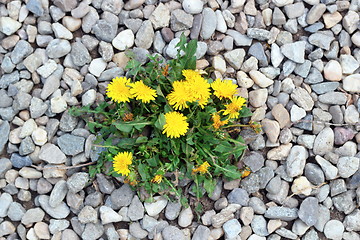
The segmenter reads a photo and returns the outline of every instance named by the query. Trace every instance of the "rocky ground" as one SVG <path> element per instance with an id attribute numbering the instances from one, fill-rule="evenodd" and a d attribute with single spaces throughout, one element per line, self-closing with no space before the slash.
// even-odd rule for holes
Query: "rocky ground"
<path id="1" fill-rule="evenodd" d="M 53 0 L 0 0 L 0 154 L 0 239 L 162 239 L 166 240 L 253 239 L 337 239 L 360 240 L 360 177 L 359 128 L 360 59 L 359 2 L 355 0 L 271 0 L 128 0 Z M 253 120 L 261 122 L 264 133 L 257 135 L 245 129 L 242 133 L 249 145 L 249 150 L 242 161 L 254 172 L 242 181 L 219 182 L 213 195 L 208 199 L 205 211 L 198 219 L 193 208 L 187 208 L 159 197 L 154 203 L 142 203 L 130 187 L 99 173 L 91 184 L 85 168 L 74 167 L 97 159 L 90 149 L 95 135 L 90 134 L 83 121 L 69 115 L 68 110 L 71 106 L 95 104 L 104 100 L 104 89 L 113 77 L 123 75 L 127 58 L 124 51 L 130 47 L 139 61 L 146 62 L 146 54 L 159 53 L 168 58 L 176 56 L 175 46 L 181 33 L 198 41 L 198 68 L 214 67 L 213 77 L 232 78 L 239 86 L 239 93 L 249 99 L 249 105 L 254 111 Z"/>

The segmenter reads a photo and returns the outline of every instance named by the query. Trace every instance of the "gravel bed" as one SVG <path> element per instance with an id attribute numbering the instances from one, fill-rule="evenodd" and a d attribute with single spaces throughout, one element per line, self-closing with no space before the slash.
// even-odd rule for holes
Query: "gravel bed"
<path id="1" fill-rule="evenodd" d="M 205 240 L 224 239 L 231 240 L 330 239 L 360 240 L 360 135 L 359 130 L 360 94 L 360 3 L 356 0 L 145 0 L 0 0 L 0 239 L 63 239 L 108 239 Z M 239 94 L 247 99 L 254 114 L 251 120 L 260 122 L 264 132 L 257 135 L 247 129 L 240 132 L 250 147 L 241 161 L 253 171 L 246 179 L 227 182 L 219 179 L 214 195 L 202 199 L 205 211 L 198 216 L 192 207 L 186 208 L 157 196 L 154 203 L 143 203 L 144 196 L 137 195 L 128 185 L 99 173 L 91 183 L 85 168 L 76 166 L 97 160 L 97 150 L 91 147 L 95 136 L 89 132 L 84 121 L 69 114 L 69 107 L 102 103 L 107 84 L 113 77 L 125 75 L 124 68 L 128 60 L 124 50 L 132 49 L 136 59 L 145 63 L 149 54 L 157 53 L 169 59 L 176 57 L 176 46 L 182 33 L 198 42 L 196 56 L 198 69 L 214 68 L 213 78 L 230 78 L 239 85 Z"/>

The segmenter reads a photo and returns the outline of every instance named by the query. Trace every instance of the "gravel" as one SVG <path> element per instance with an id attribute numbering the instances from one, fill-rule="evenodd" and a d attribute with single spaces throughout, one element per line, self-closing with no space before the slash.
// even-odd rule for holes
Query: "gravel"
<path id="1" fill-rule="evenodd" d="M 360 57 L 359 8 L 355 2 L 307 0 L 303 1 L 275 0 L 270 4 L 266 1 L 216 1 L 186 0 L 180 1 L 136 0 L 112 0 L 94 1 L 54 0 L 46 4 L 38 0 L 23 1 L 3 1 L 0 10 L 0 159 L 0 237 L 8 239 L 177 239 L 282 239 L 358 239 L 360 228 L 359 193 L 360 179 L 359 128 Z M 257 135 L 247 128 L 240 132 L 249 147 L 239 166 L 248 166 L 252 173 L 242 180 L 228 181 L 219 178 L 215 189 L 203 213 L 159 196 L 154 196 L 154 202 L 146 202 L 142 192 L 137 193 L 121 179 L 99 174 L 91 180 L 85 169 L 75 166 L 97 160 L 97 156 L 91 148 L 93 138 L 84 121 L 68 113 L 71 106 L 95 106 L 104 99 L 104 90 L 111 78 L 126 75 L 127 51 L 132 50 L 136 59 L 145 64 L 150 54 L 157 53 L 169 59 L 176 58 L 179 39 L 181 32 L 189 38 L 198 40 L 197 65 L 200 69 L 212 68 L 211 77 L 231 79 L 239 84 L 239 95 L 246 97 L 254 114 L 248 119 L 261 123 L 263 132 Z"/>

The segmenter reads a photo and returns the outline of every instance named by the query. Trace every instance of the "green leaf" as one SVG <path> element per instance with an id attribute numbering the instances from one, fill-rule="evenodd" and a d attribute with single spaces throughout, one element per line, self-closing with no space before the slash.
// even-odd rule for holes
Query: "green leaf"
<path id="1" fill-rule="evenodd" d="M 149 175 L 148 166 L 144 164 L 140 163 L 138 166 L 138 171 L 141 177 L 142 181 L 146 181 L 149 177 Z"/>
<path id="2" fill-rule="evenodd" d="M 149 165 L 151 167 L 157 167 L 158 165 L 158 163 L 156 159 L 154 158 L 148 158 L 150 159 L 146 159 L 146 161 Z"/>
<path id="3" fill-rule="evenodd" d="M 240 117 L 244 117 L 243 118 L 247 117 L 251 117 L 253 115 L 250 109 L 246 107 L 244 107 L 238 112 L 240 113 Z"/>
<path id="4" fill-rule="evenodd" d="M 160 85 L 158 85 L 156 89 L 156 92 L 158 96 L 161 96 L 165 98 L 165 97 L 161 89 Z"/>
<path id="5" fill-rule="evenodd" d="M 222 153 L 232 152 L 233 150 L 233 146 L 229 143 L 224 141 L 223 140 L 220 144 L 215 147 L 214 151 Z"/>
<path id="6" fill-rule="evenodd" d="M 155 123 L 155 127 L 159 129 L 159 130 L 163 130 L 163 126 L 164 126 L 166 122 L 165 117 L 165 115 L 161 113 L 158 118 L 156 122 Z"/>
<path id="7" fill-rule="evenodd" d="M 228 165 L 224 167 L 225 169 L 224 171 L 223 169 L 223 174 L 228 178 L 232 180 L 241 178 L 241 175 L 243 175 L 239 172 L 237 167 L 233 165 Z"/>
<path id="8" fill-rule="evenodd" d="M 133 149 L 133 147 L 135 143 L 136 140 L 133 138 L 121 138 L 118 143 L 117 146 L 119 146 L 119 148 L 128 149 Z"/>
<path id="9" fill-rule="evenodd" d="M 128 133 L 132 130 L 133 126 L 134 127 L 138 130 L 140 130 L 147 125 L 149 125 L 153 123 L 151 122 L 145 122 L 141 120 L 135 120 L 137 121 L 125 122 L 116 122 L 112 124 L 115 125 L 116 128 L 123 132 Z"/>
<path id="10" fill-rule="evenodd" d="M 148 140 L 149 139 L 145 136 L 141 136 L 137 138 L 135 142 L 137 144 L 146 143 Z"/>
<path id="11" fill-rule="evenodd" d="M 126 133 L 130 133 L 133 127 L 133 126 L 125 124 L 126 123 L 117 123 L 113 124 L 115 125 L 117 129 L 121 131 Z"/>
<path id="12" fill-rule="evenodd" d="M 216 181 L 217 180 L 213 179 L 206 178 L 204 181 L 204 182 L 203 186 L 206 191 L 209 195 L 212 194 L 213 190 L 214 191 L 216 185 Z"/>

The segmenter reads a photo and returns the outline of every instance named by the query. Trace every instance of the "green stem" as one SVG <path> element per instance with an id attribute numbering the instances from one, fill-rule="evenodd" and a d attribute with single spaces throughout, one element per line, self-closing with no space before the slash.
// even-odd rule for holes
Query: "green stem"
<path id="1" fill-rule="evenodd" d="M 176 196 L 180 198 L 181 196 L 178 192 L 178 191 L 169 180 L 165 177 L 163 178 L 164 182 L 165 182 L 169 185 L 167 186 L 170 186 L 172 190 L 173 190 L 176 195 Z"/>
<path id="2" fill-rule="evenodd" d="M 209 154 L 207 155 L 211 158 L 213 165 L 214 163 L 214 166 L 224 171 L 232 173 L 234 172 L 222 167 L 215 162 L 215 156 L 214 156 L 205 149 L 201 148 L 198 144 L 197 147 L 201 149 L 204 153 Z"/>
<path id="3" fill-rule="evenodd" d="M 198 177 L 197 175 L 194 179 L 194 180 L 196 187 L 196 196 L 198 201 L 200 201 L 200 191 Z"/>
<path id="4" fill-rule="evenodd" d="M 114 146 L 102 145 L 93 144 L 92 146 L 98 147 L 111 148 L 117 149 L 119 147 Z"/>
<path id="5" fill-rule="evenodd" d="M 247 124 L 232 124 L 234 125 L 230 125 L 222 127 L 223 129 L 235 127 L 249 127 L 249 125 Z"/>

